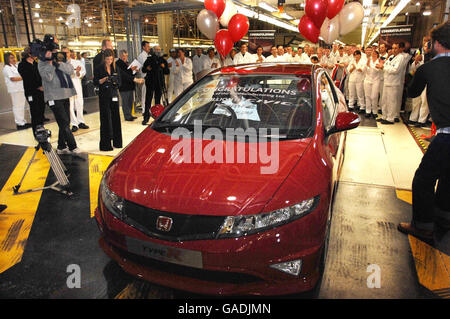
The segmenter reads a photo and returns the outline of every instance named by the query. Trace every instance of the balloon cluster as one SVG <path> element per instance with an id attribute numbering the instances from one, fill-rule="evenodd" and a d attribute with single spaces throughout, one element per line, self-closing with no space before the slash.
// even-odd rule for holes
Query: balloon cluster
<path id="1" fill-rule="evenodd" d="M 305 7 L 305 14 L 301 19 L 299 23 L 299 31 L 305 38 L 316 44 L 321 36 L 326 43 L 330 44 L 340 37 L 356 29 L 362 22 L 364 15 L 364 9 L 360 2 L 351 2 L 345 5 L 345 0 L 306 0 Z"/>
<path id="2" fill-rule="evenodd" d="M 209 39 L 213 40 L 217 51 L 224 57 L 230 52 L 233 47 L 234 43 L 242 39 L 248 31 L 249 27 L 249 23 L 248 18 L 244 15 L 237 13 L 237 9 L 232 0 L 204 0 L 205 9 L 201 10 L 197 17 L 197 24 L 200 31 Z M 220 25 L 228 28 L 226 29 L 220 29 Z"/>

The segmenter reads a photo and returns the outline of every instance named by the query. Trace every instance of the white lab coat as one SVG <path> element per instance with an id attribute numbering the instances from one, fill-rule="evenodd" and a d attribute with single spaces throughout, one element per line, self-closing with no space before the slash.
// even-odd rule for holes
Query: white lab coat
<path id="1" fill-rule="evenodd" d="M 376 68 L 376 66 L 379 62 L 379 58 L 374 62 L 371 57 L 368 65 L 366 62 L 366 72 L 364 82 L 364 87 L 366 107 L 366 113 L 369 114 L 371 113 L 375 115 L 378 110 L 378 105 L 379 97 L 383 75 L 383 70 Z"/>
<path id="2" fill-rule="evenodd" d="M 221 67 L 221 63 L 219 59 L 215 57 L 212 58 L 212 60 L 209 56 L 205 56 L 204 60 L 203 58 L 202 71 L 200 72 L 204 73 L 208 73 L 212 71 L 217 68 L 219 68 Z M 213 67 L 214 63 L 217 66 Z"/>
<path id="3" fill-rule="evenodd" d="M 192 61 L 193 67 L 193 71 L 194 75 L 196 75 L 202 71 L 203 71 L 203 60 L 207 57 L 203 54 L 202 53 L 199 57 L 196 53 L 193 58 Z"/>
<path id="4" fill-rule="evenodd" d="M 169 76 L 168 93 L 167 91 L 169 103 L 173 100 L 175 93 L 175 86 L 174 82 L 175 76 L 175 64 L 176 58 L 169 57 L 167 60 L 168 65 L 171 64 L 171 66 L 169 66 L 170 74 L 169 72 Z"/>
<path id="5" fill-rule="evenodd" d="M 192 74 L 193 66 L 192 62 L 189 58 L 185 57 L 184 63 L 182 63 L 181 59 L 177 58 L 174 64 L 175 68 L 174 73 L 175 77 L 174 78 L 174 93 L 176 97 L 184 91 L 188 87 L 193 83 L 193 79 Z"/>
<path id="6" fill-rule="evenodd" d="M 253 60 L 252 58 L 252 63 L 260 63 L 265 62 L 266 58 L 262 55 L 261 56 L 262 61 L 258 61 L 258 60 L 260 57 L 256 54 L 255 54 L 252 56 Z"/>
<path id="7" fill-rule="evenodd" d="M 25 117 L 25 110 L 26 102 L 24 92 L 23 81 L 11 81 L 10 78 L 13 77 L 21 77 L 19 73 L 16 65 L 5 65 L 3 69 L 3 73 L 8 92 L 11 96 L 13 112 L 16 125 L 22 126 L 26 124 Z"/>
<path id="8" fill-rule="evenodd" d="M 145 105 L 146 87 L 145 81 L 144 83 L 140 85 L 141 99 L 141 105 L 142 109 L 143 109 Z M 143 66 L 148 56 L 148 54 L 146 51 L 142 51 L 136 59 L 139 63 Z M 141 71 L 143 70 L 139 70 L 138 74 L 137 72 L 137 77 L 140 78 L 145 78 L 145 76 L 146 74 Z"/>
<path id="9" fill-rule="evenodd" d="M 253 56 L 252 54 L 248 52 L 244 55 L 240 52 L 239 52 L 234 56 L 233 61 L 234 65 L 250 63 L 253 63 Z"/>
<path id="10" fill-rule="evenodd" d="M 355 103 L 357 99 L 360 110 L 365 110 L 364 82 L 365 71 L 366 69 L 365 65 L 365 61 L 361 58 L 358 63 L 355 60 L 350 63 L 347 70 L 350 73 L 348 82 L 349 88 L 349 108 L 352 109 L 355 107 Z M 350 71 L 353 67 L 354 71 Z"/>
<path id="11" fill-rule="evenodd" d="M 403 55 L 399 54 L 396 57 L 392 56 L 385 61 L 384 68 L 384 77 L 383 96 L 382 107 L 383 119 L 392 122 L 399 117 L 403 90 L 404 80 L 404 75 L 403 69 L 404 63 L 404 59 Z"/>
<path id="12" fill-rule="evenodd" d="M 276 57 L 272 55 L 271 55 L 267 57 L 264 62 L 282 62 L 279 56 L 276 56 Z"/>
<path id="13" fill-rule="evenodd" d="M 429 114 L 429 110 L 426 93 L 426 87 L 420 96 L 412 99 L 412 111 L 409 120 L 412 121 L 422 123 L 422 124 L 426 123 Z M 423 60 L 418 63 L 414 62 L 409 66 L 409 72 L 413 74 L 420 66 L 424 64 Z"/>
<path id="14" fill-rule="evenodd" d="M 83 64 L 80 60 L 71 59 L 69 63 L 73 66 L 74 70 L 79 66 L 81 67 L 80 74 L 78 77 L 75 71 L 71 77 L 74 87 L 76 91 L 77 95 L 70 97 L 69 102 L 70 100 L 70 120 L 72 126 L 77 126 L 82 123 L 85 123 L 83 115 L 84 102 L 83 97 L 82 85 L 81 80 L 86 74 L 86 70 Z"/>

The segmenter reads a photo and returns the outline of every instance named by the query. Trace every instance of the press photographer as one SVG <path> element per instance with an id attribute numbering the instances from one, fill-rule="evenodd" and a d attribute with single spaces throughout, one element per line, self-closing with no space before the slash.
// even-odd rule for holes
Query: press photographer
<path id="1" fill-rule="evenodd" d="M 146 73 L 145 81 L 146 87 L 145 109 L 142 124 L 145 125 L 148 123 L 150 116 L 150 108 L 153 97 L 153 93 L 155 96 L 155 104 L 161 104 L 161 98 L 162 94 L 166 91 L 165 83 L 165 79 L 164 75 L 169 74 L 170 72 L 167 61 L 162 57 L 162 52 L 160 47 L 156 46 L 151 52 L 144 64 L 142 68 L 142 72 Z"/>
<path id="2" fill-rule="evenodd" d="M 118 98 L 119 94 L 119 88 L 121 84 L 120 73 L 119 68 L 115 65 L 114 58 L 114 51 L 110 49 L 106 49 L 104 53 L 104 60 L 94 71 L 94 77 L 93 81 L 95 85 L 99 87 L 100 130 L 100 143 L 99 147 L 101 151 L 112 151 L 113 149 L 111 142 L 115 148 L 122 148 L 122 140 L 121 123 L 119 109 L 119 102 Z"/>
<path id="3" fill-rule="evenodd" d="M 66 62 L 65 53 L 58 51 L 59 46 L 55 37 L 51 35 L 45 35 L 43 42 L 35 40 L 31 45 L 32 54 L 39 57 L 38 69 L 42 79 L 42 83 L 44 90 L 44 99 L 50 107 L 55 117 L 59 129 L 57 154 L 78 154 L 82 152 L 77 146 L 75 139 L 70 129 L 70 105 L 69 98 L 77 94 L 70 77 L 75 72 L 72 66 Z"/>

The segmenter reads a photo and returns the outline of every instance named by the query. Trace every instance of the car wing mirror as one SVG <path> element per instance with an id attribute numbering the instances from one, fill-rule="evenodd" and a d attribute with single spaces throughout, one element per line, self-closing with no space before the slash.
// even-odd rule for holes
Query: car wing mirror
<path id="1" fill-rule="evenodd" d="M 157 104 L 153 106 L 150 109 L 151 114 L 154 119 L 157 119 L 163 112 L 165 108 L 162 104 Z"/>
<path id="2" fill-rule="evenodd" d="M 359 115 L 353 112 L 341 112 L 337 115 L 336 119 L 335 124 L 329 131 L 328 129 L 327 135 L 330 135 L 335 133 L 349 130 L 358 127 L 360 123 L 360 120 Z"/>

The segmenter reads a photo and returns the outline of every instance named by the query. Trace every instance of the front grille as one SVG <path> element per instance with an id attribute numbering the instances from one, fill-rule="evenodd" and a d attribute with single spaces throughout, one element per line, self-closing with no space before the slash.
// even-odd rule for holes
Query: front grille
<path id="1" fill-rule="evenodd" d="M 199 280 L 218 283 L 241 284 L 246 284 L 264 281 L 260 278 L 252 275 L 242 273 L 219 271 L 206 270 L 164 262 L 148 258 L 130 253 L 119 248 L 113 248 L 120 252 L 121 256 L 134 263 L 162 272 Z"/>
<path id="2" fill-rule="evenodd" d="M 220 228 L 224 221 L 225 217 L 221 216 L 193 215 L 172 213 L 156 210 L 125 200 L 123 208 L 126 223 L 151 237 L 169 241 L 205 240 L 215 238 Z M 158 216 L 170 217 L 173 220 L 172 227 L 168 232 L 162 231 L 156 228 Z"/>

